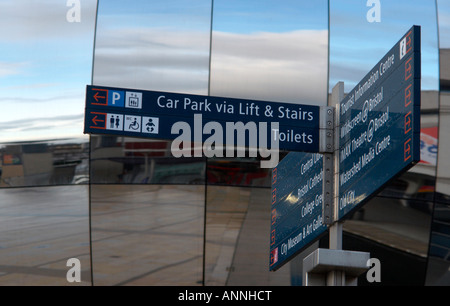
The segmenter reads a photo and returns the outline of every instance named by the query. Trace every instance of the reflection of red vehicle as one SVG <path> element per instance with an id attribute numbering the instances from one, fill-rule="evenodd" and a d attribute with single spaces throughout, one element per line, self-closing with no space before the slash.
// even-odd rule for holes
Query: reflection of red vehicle
<path id="1" fill-rule="evenodd" d="M 438 127 L 431 127 L 429 128 L 425 128 L 421 129 L 420 142 L 421 163 L 427 164 L 435 166 L 437 157 L 438 143 L 437 139 L 438 137 Z"/>
<path id="2" fill-rule="evenodd" d="M 263 186 L 267 187 L 271 185 L 269 180 L 271 169 L 260 168 L 260 162 L 255 160 L 248 161 L 244 160 L 240 161 L 232 160 L 234 161 L 216 160 L 208 160 L 207 173 L 208 184 L 221 184 L 228 185 L 251 186 Z"/>
<path id="3" fill-rule="evenodd" d="M 430 193 L 434 192 L 435 189 L 434 186 L 426 185 L 424 185 L 420 187 L 418 191 L 418 194 L 425 193 Z"/>
<path id="4" fill-rule="evenodd" d="M 426 184 L 421 186 L 420 186 L 416 193 L 412 195 L 412 198 L 407 200 L 408 206 L 423 211 L 427 213 L 431 213 L 433 209 L 433 201 L 435 194 L 435 186 Z"/>

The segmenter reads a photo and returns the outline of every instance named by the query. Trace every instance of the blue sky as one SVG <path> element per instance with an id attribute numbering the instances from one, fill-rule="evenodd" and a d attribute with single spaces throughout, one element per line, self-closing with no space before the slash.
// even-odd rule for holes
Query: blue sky
<path id="1" fill-rule="evenodd" d="M 278 33 L 299 30 L 323 30 L 328 28 L 328 1 L 324 0 L 306 1 L 290 0 L 284 1 L 262 0 L 248 0 L 244 1 L 238 0 L 217 1 L 214 2 L 214 30 L 238 33 L 271 32 Z"/>
<path id="2" fill-rule="evenodd" d="M 211 16 L 211 0 L 177 0 L 149 1 L 141 0 L 133 1 L 113 0 L 99 0 L 99 19 L 101 19 L 101 25 L 110 28 L 121 28 L 125 27 L 132 28 L 148 27 L 157 28 L 177 28 L 178 30 L 189 31 L 195 30 L 200 31 L 209 31 Z"/>
<path id="3" fill-rule="evenodd" d="M 366 14 L 371 7 L 366 7 L 366 1 L 342 0 L 332 0 L 330 6 L 330 88 L 338 81 L 345 81 L 345 91 L 351 90 L 358 82 L 407 31 L 412 25 L 420 25 L 422 30 L 421 36 L 422 40 L 422 90 L 438 90 L 438 54 L 437 50 L 438 38 L 436 23 L 435 0 L 412 0 L 380 1 L 381 7 L 380 12 L 381 22 L 367 22 Z"/>
<path id="4" fill-rule="evenodd" d="M 83 105 L 85 86 L 90 83 L 91 75 L 93 40 L 96 0 L 81 0 L 81 23 L 71 23 L 67 21 L 66 15 L 70 7 L 66 6 L 66 1 L 44 0 L 40 1 L 22 0 L 1 0 L 0 5 L 0 27 L 3 29 L 0 34 L 0 105 L 1 109 L 0 126 L 0 142 L 59 138 L 66 137 L 83 137 L 82 130 Z"/>

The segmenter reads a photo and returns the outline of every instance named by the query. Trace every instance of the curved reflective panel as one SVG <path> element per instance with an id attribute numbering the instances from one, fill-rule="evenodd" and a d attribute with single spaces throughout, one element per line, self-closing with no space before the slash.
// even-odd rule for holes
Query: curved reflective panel
<path id="1" fill-rule="evenodd" d="M 450 35 L 450 6 L 448 2 L 444 1 L 438 1 L 439 36 L 440 54 L 440 117 L 439 142 L 439 150 L 446 153 L 450 148 L 450 139 L 447 132 L 449 130 L 448 121 L 450 102 Z M 450 163 L 445 154 L 438 154 L 438 161 L 439 164 L 437 172 L 438 177 L 436 187 L 437 193 L 444 195 L 436 198 L 439 200 L 445 199 L 450 193 L 449 183 L 450 179 L 449 173 L 450 167 Z"/>
<path id="2" fill-rule="evenodd" d="M 438 92 L 439 86 L 438 39 L 435 1 L 365 1 L 358 3 L 346 0 L 330 1 L 330 89 L 339 81 L 344 81 L 346 93 L 352 89 L 413 25 L 421 26 L 421 153 L 421 161 L 410 170 L 396 179 L 382 190 L 377 197 L 371 200 L 361 209 L 355 212 L 351 218 L 343 223 L 347 236 L 343 244 L 372 251 L 371 256 L 379 258 L 382 266 L 397 268 L 389 269 L 388 274 L 383 277 L 382 284 L 424 284 L 425 278 L 431 216 L 433 209 L 434 192 L 436 176 L 438 133 L 438 113 L 439 107 Z M 403 252 L 403 257 L 393 256 L 397 252 Z M 404 269 L 409 269 L 409 273 L 401 273 Z M 368 284 L 364 277 L 361 282 Z M 361 182 L 361 184 L 370 184 L 370 182 Z M 381 244 L 380 249 L 375 246 Z M 410 262 L 403 258 L 410 258 Z"/>
<path id="3" fill-rule="evenodd" d="M 215 0 L 214 4 L 212 32 L 211 55 L 210 95 L 246 99 L 303 104 L 327 105 L 328 27 L 328 1 L 241 1 Z M 209 158 L 207 165 L 207 192 L 205 285 L 291 285 L 291 275 L 288 264 L 275 273 L 269 273 L 270 195 L 271 169 L 261 169 L 258 158 Z M 248 186 L 247 188 L 228 186 Z"/>
<path id="4" fill-rule="evenodd" d="M 450 129 L 449 121 L 450 117 L 450 38 L 450 5 L 447 1 L 437 0 L 439 28 L 440 76 L 439 75 L 440 85 L 439 132 L 439 150 L 437 160 L 437 172 L 434 211 L 430 237 L 429 255 L 426 285 L 446 285 L 450 284 L 450 204 L 450 163 L 448 159 L 447 153 L 450 149 L 450 137 L 448 132 Z"/>
<path id="5" fill-rule="evenodd" d="M 91 140 L 91 204 L 93 279 L 94 284 L 106 285 L 199 285 L 203 283 L 203 260 L 205 185 L 205 158 L 176 158 L 171 155 L 171 141 L 123 137 L 92 135 Z M 208 87 L 211 13 L 211 1 L 190 1 L 186 0 L 154 1 L 139 0 L 125 1 L 99 1 L 94 59 L 93 84 L 98 85 L 208 95 Z"/>
<path id="6" fill-rule="evenodd" d="M 93 40 L 97 0 L 77 1 L 60 1 L 56 0 L 36 1 L 7 1 L 0 2 L 0 26 L 3 30 L 0 34 L 0 105 L 1 109 L 0 124 L 0 207 L 2 220 L 0 227 L 0 285 L 86 285 L 91 283 L 90 273 L 88 195 L 88 172 L 89 139 L 83 132 L 83 121 L 85 86 L 91 81 Z M 66 276 L 68 270 L 67 261 L 71 258 L 77 258 L 81 265 L 81 282 L 69 283 Z"/>

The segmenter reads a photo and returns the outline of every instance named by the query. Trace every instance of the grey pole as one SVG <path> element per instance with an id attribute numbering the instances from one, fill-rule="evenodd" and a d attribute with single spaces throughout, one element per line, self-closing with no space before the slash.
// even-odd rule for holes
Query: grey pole
<path id="1" fill-rule="evenodd" d="M 358 252 L 342 250 L 343 221 L 338 221 L 339 179 L 339 117 L 340 109 L 339 104 L 344 97 L 344 82 L 338 82 L 332 90 L 331 100 L 328 103 L 328 107 L 334 110 L 334 118 L 333 122 L 334 138 L 331 144 L 333 150 L 326 150 L 323 156 L 323 167 L 324 171 L 323 184 L 323 219 L 325 224 L 329 225 L 329 249 L 317 249 L 303 259 L 303 283 L 307 286 L 353 286 L 357 285 L 357 277 L 367 270 L 367 263 L 370 258 L 370 254 L 366 252 Z"/>
<path id="2" fill-rule="evenodd" d="M 339 118 L 340 110 L 339 106 L 344 97 L 344 82 L 338 82 L 332 89 L 331 99 L 328 102 L 329 106 L 335 107 L 334 146 L 334 151 L 332 155 L 333 163 L 334 176 L 333 184 L 334 182 L 333 197 L 333 206 L 332 213 L 334 222 L 338 219 L 339 173 L 339 130 Z M 343 227 L 342 222 L 337 221 L 332 224 L 329 229 L 329 249 L 342 250 L 342 241 Z M 329 272 L 327 276 L 327 285 L 336 286 L 341 286 L 345 285 L 345 271 L 334 270 Z"/>

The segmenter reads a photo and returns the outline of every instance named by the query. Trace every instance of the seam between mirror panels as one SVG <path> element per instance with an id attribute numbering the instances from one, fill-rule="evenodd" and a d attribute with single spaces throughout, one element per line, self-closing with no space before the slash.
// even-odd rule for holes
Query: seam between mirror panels
<path id="1" fill-rule="evenodd" d="M 94 286 L 94 276 L 93 263 L 92 240 L 92 218 L 91 198 L 92 192 L 91 163 L 92 138 L 91 135 L 88 135 L 89 139 L 88 144 L 89 142 L 89 149 L 88 160 L 89 158 L 88 167 L 88 178 L 89 176 L 88 185 L 89 183 L 88 192 L 88 205 L 89 215 L 88 213 L 89 220 L 88 225 L 89 223 L 89 248 L 90 268 L 91 286 Z M 95 56 L 96 46 L 97 23 L 98 19 L 98 14 L 99 0 L 97 0 L 96 7 L 94 27 L 93 44 L 92 58 L 91 77 L 91 85 L 93 85 L 94 75 Z"/>

